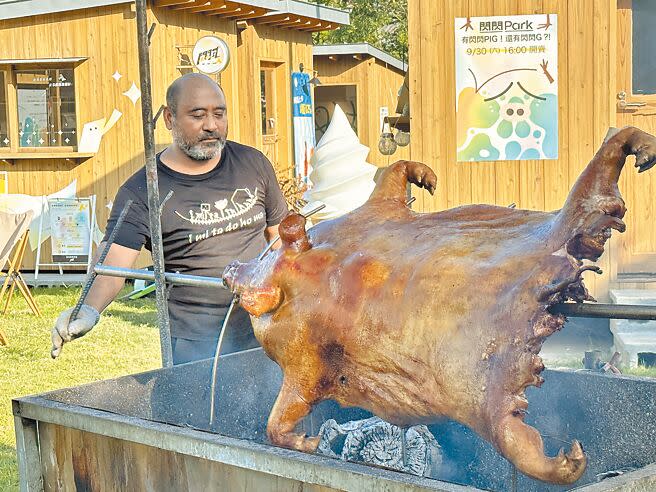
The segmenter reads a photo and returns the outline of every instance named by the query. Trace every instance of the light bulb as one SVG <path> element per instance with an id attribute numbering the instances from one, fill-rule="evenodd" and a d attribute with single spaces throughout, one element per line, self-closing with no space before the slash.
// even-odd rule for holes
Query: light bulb
<path id="1" fill-rule="evenodd" d="M 379 151 L 384 155 L 391 155 L 395 152 L 397 148 L 397 144 L 394 139 L 392 132 L 386 132 L 381 135 L 378 146 Z"/>
<path id="2" fill-rule="evenodd" d="M 399 129 L 394 137 L 395 142 L 396 142 L 399 146 L 404 147 L 410 144 L 410 135 L 408 132 L 400 131 Z"/>

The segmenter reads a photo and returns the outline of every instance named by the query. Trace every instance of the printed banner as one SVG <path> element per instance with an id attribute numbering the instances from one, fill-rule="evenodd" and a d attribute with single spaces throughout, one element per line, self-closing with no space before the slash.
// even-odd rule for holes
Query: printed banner
<path id="1" fill-rule="evenodd" d="M 558 158 L 558 131 L 557 16 L 553 14 L 456 18 L 455 23 L 456 78 L 457 161 L 469 161 L 553 159 Z"/>
<path id="2" fill-rule="evenodd" d="M 87 263 L 90 247 L 90 225 L 91 219 L 90 200 L 76 199 L 48 199 L 49 208 L 53 263 Z"/>
<path id="3" fill-rule="evenodd" d="M 295 176 L 304 182 L 308 183 L 311 171 L 309 163 L 316 144 L 315 136 L 314 119 L 312 108 L 312 102 L 310 80 L 309 74 L 300 72 L 292 72 L 292 81 L 293 113 L 294 141 L 295 163 Z"/>

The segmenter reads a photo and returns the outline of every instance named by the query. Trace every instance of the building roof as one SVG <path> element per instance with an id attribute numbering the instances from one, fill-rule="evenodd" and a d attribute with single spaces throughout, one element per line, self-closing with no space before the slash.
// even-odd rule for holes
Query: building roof
<path id="1" fill-rule="evenodd" d="M 400 60 L 389 54 L 367 43 L 356 43 L 354 44 L 315 45 L 313 48 L 313 56 L 356 55 L 369 55 L 403 72 L 407 71 L 408 65 Z"/>
<path id="2" fill-rule="evenodd" d="M 25 17 L 37 15 L 61 12 L 65 11 L 96 7 L 124 3 L 131 3 L 130 1 L 122 0 L 0 0 L 0 20 Z"/>
<path id="3" fill-rule="evenodd" d="M 172 9 L 243 20 L 250 19 L 254 22 L 307 31 L 317 31 L 333 29 L 349 24 L 349 12 L 321 5 L 313 4 L 297 0 L 154 0 L 151 4 L 156 7 L 167 7 Z M 0 20 L 32 16 L 88 8 L 125 3 L 133 3 L 135 0 L 0 0 Z"/>

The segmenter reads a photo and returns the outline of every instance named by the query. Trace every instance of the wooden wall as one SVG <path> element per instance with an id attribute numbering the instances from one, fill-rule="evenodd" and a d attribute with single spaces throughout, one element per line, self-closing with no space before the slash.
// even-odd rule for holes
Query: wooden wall
<path id="1" fill-rule="evenodd" d="M 110 116 L 115 108 L 124 114 L 116 125 L 104 136 L 98 154 L 80 163 L 58 159 L 16 159 L 11 163 L 3 162 L 0 149 L 0 169 L 9 171 L 9 192 L 36 195 L 50 194 L 77 180 L 78 196 L 97 195 L 98 223 L 103 230 L 109 212 L 108 205 L 123 182 L 144 164 L 140 101 L 135 105 L 124 94 L 132 84 L 140 85 L 134 4 L 121 4 L 112 6 L 0 21 L 0 59 L 17 59 L 89 57 L 75 68 L 76 104 L 78 131 L 87 122 Z M 251 26 L 239 37 L 235 20 L 162 8 L 149 9 L 148 24 L 157 23 L 152 39 L 150 54 L 153 106 L 154 113 L 165 101 L 165 92 L 168 84 L 187 71 L 176 68 L 180 63 L 176 46 L 189 55 L 197 38 L 212 34 L 226 40 L 231 52 L 231 61 L 219 78 L 226 93 L 229 110 L 229 138 L 260 148 L 262 138 L 258 137 L 259 91 L 259 74 L 255 68 L 260 59 L 273 59 L 286 63 L 287 76 L 284 86 L 287 117 L 284 121 L 285 146 L 287 154 L 292 156 L 291 97 L 290 69 L 302 62 L 308 67 L 312 65 L 311 34 L 267 26 Z M 155 136 L 158 152 L 171 142 L 170 134 L 161 118 L 157 125 Z M 27 252 L 23 270 L 34 268 L 35 254 Z M 47 241 L 42 261 L 50 261 Z M 117 69 L 122 76 L 117 83 L 111 76 Z"/>
<path id="2" fill-rule="evenodd" d="M 298 70 L 301 63 L 306 67 L 312 67 L 312 40 L 311 33 L 286 29 L 282 29 L 266 25 L 253 24 L 240 31 L 237 55 L 239 65 L 240 93 L 241 101 L 240 108 L 241 142 L 258 148 L 262 148 L 262 129 L 260 123 L 260 93 L 260 67 L 262 62 L 276 64 L 277 81 L 275 98 L 278 103 L 278 121 L 284 121 L 285 125 L 279 125 L 278 162 L 274 165 L 280 170 L 292 168 L 294 164 L 294 140 L 292 127 L 291 88 L 291 72 Z"/>
<path id="3" fill-rule="evenodd" d="M 358 135 L 361 142 L 371 148 L 367 161 L 378 166 L 386 166 L 400 159 L 408 159 L 410 155 L 410 145 L 405 147 L 398 147 L 396 152 L 390 156 L 382 155 L 378 149 L 378 144 L 380 137 L 380 107 L 387 106 L 391 117 L 394 115 L 398 97 L 398 92 L 403 83 L 404 73 L 388 65 L 373 57 L 364 55 L 362 59 L 357 59 L 350 55 L 339 55 L 336 60 L 332 60 L 327 56 L 314 56 L 314 69 L 318 71 L 318 77 L 322 83 L 321 87 L 335 85 L 355 85 L 357 89 L 357 121 Z"/>
<path id="4" fill-rule="evenodd" d="M 438 210 L 471 203 L 487 203 L 506 206 L 514 202 L 520 208 L 536 210 L 554 210 L 560 208 L 574 181 L 600 145 L 607 130 L 615 121 L 615 40 L 616 0 L 455 0 L 444 2 L 429 0 L 408 0 L 411 123 L 411 158 L 428 164 L 436 170 L 439 188 L 433 197 L 424 192 L 413 192 L 418 198 L 418 208 L 425 211 Z M 456 17 L 547 13 L 558 14 L 559 144 L 559 158 L 555 160 L 531 161 L 511 161 L 456 163 L 454 21 Z M 586 283 L 601 300 L 606 298 L 614 252 L 609 247 L 599 263 L 605 276 L 586 275 Z"/>

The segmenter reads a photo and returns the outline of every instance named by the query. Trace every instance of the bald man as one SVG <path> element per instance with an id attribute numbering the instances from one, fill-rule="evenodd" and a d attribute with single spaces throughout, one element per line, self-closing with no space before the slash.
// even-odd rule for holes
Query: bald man
<path id="1" fill-rule="evenodd" d="M 167 105 L 163 114 L 167 129 L 171 131 L 173 143 L 157 156 L 159 195 L 164 198 L 172 189 L 173 195 L 166 203 L 161 217 L 165 270 L 188 274 L 219 277 L 232 260 L 246 261 L 257 256 L 277 233 L 278 225 L 288 211 L 271 164 L 260 151 L 228 140 L 227 104 L 223 90 L 208 76 L 193 73 L 185 75 L 172 83 L 166 94 Z M 174 285 L 169 290 L 169 311 L 174 364 L 212 357 L 231 297 L 228 291 Z M 111 232 L 127 200 L 132 198 L 133 204 L 107 255 L 105 265 L 132 268 L 142 247 L 151 250 L 145 166 L 127 180 L 118 191 L 106 231 Z M 87 333 L 98 323 L 101 313 L 113 300 L 123 286 L 124 279 L 100 276 L 96 279 L 76 320 L 69 323 L 72 308 L 61 313 L 52 331 L 52 356 L 57 358 L 64 344 Z M 224 340 L 222 354 L 258 346 L 247 314 L 240 307 L 232 315 Z"/>

